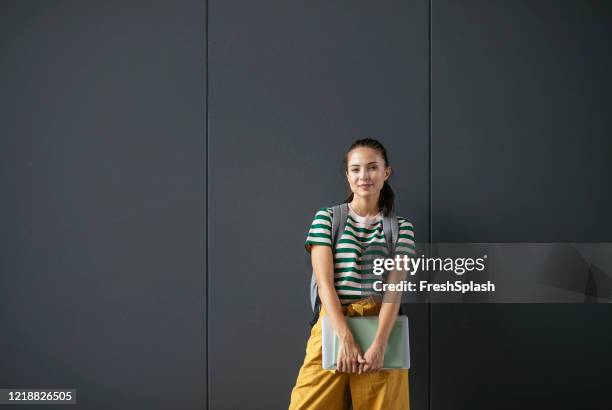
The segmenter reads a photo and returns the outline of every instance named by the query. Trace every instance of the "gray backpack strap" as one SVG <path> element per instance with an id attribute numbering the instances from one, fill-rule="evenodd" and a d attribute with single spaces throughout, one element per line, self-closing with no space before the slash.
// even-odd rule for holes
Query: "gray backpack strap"
<path id="1" fill-rule="evenodd" d="M 337 206 L 332 207 L 332 216 L 331 237 L 332 246 L 336 243 L 336 239 L 339 228 L 341 218 L 340 216 L 341 210 L 341 206 L 339 205 L 335 205 Z M 333 252 L 333 247 L 332 248 L 332 254 Z"/>
<path id="2" fill-rule="evenodd" d="M 332 251 L 332 255 L 333 255 L 337 241 L 341 235 L 345 228 L 348 215 L 348 204 L 346 203 L 345 203 L 332 207 L 332 220 L 331 229 Z M 311 281 L 311 290 L 310 294 L 311 300 L 311 304 L 313 311 L 313 318 L 311 322 L 312 327 L 318 319 L 321 304 L 318 292 L 318 287 L 316 281 L 316 275 L 313 270 Z"/>
<path id="3" fill-rule="evenodd" d="M 332 250 L 332 254 L 335 249 L 335 245 L 337 241 L 343 232 L 345 228 L 348 216 L 348 203 L 344 203 L 333 208 L 337 212 L 338 218 L 334 218 L 333 221 L 336 226 L 336 230 L 332 232 L 332 239 L 334 246 Z"/>
<path id="4" fill-rule="evenodd" d="M 383 229 L 388 250 L 390 259 L 395 256 L 395 246 L 398 240 L 399 226 L 398 221 L 396 216 L 392 211 L 388 215 L 383 217 Z"/>

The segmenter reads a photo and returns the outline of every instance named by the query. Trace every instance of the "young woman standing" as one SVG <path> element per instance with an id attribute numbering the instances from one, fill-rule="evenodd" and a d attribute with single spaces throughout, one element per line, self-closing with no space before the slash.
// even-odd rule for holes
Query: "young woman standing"
<path id="1" fill-rule="evenodd" d="M 384 354 L 389 336 L 399 310 L 399 303 L 383 303 L 372 287 L 372 283 L 376 278 L 368 267 L 367 250 L 377 246 L 387 247 L 382 224 L 382 217 L 394 209 L 394 194 L 388 182 L 391 173 L 386 150 L 378 140 L 367 138 L 352 143 L 344 158 L 344 169 L 352 194 L 343 202 L 348 203 L 349 212 L 344 232 L 340 233 L 335 247 L 332 251 L 331 224 L 331 208 L 323 208 L 316 213 L 308 234 L 305 246 L 311 257 L 322 305 L 318 321 L 313 327 L 306 348 L 306 355 L 291 394 L 290 410 L 301 409 L 348 409 L 351 403 L 354 410 L 409 410 L 408 370 L 382 370 Z M 346 321 L 345 315 L 379 315 L 379 325 L 374 341 L 364 353 L 356 342 Z M 340 340 L 336 371 L 322 369 L 321 318 L 326 315 Z M 404 218 L 398 216 L 399 232 L 395 254 L 414 256 L 414 236 L 412 224 Z"/>

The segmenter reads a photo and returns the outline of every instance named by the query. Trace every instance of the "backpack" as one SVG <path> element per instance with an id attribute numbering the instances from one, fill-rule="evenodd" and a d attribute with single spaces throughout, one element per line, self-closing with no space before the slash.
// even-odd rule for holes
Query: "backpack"
<path id="1" fill-rule="evenodd" d="M 348 203 L 343 203 L 332 207 L 332 222 L 331 226 L 332 246 L 332 253 L 333 255 L 338 238 L 345 229 L 346 222 L 348 217 Z M 395 245 L 398 239 L 399 227 L 398 221 L 396 215 L 391 211 L 387 216 L 383 216 L 382 222 L 383 226 L 383 230 L 389 253 L 388 257 L 392 259 L 395 255 Z M 315 273 L 313 269 L 312 274 L 310 288 L 310 295 L 311 305 L 313 312 L 313 316 L 310 323 L 313 327 L 319 317 L 321 302 L 318 293 L 318 288 Z M 399 315 L 403 315 L 401 303 L 400 308 Z"/>

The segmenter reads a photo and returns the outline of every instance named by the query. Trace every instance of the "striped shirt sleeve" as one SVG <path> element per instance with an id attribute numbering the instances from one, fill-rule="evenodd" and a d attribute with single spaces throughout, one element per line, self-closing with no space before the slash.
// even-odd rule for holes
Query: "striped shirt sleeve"
<path id="1" fill-rule="evenodd" d="M 412 256 L 416 255 L 415 241 L 413 224 L 406 219 L 401 217 L 398 217 L 399 228 L 398 241 L 396 245 L 396 254 Z"/>
<path id="2" fill-rule="evenodd" d="M 323 245 L 332 247 L 331 228 L 332 221 L 331 216 L 331 209 L 327 208 L 321 208 L 315 215 L 307 236 L 305 243 L 306 252 L 310 253 L 311 249 L 311 245 Z"/>

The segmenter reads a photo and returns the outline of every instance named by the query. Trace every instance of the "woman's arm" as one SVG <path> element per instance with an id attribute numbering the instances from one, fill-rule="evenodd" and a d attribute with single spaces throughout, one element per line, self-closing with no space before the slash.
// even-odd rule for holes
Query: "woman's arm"
<path id="1" fill-rule="evenodd" d="M 379 322 L 377 332 L 373 342 L 364 355 L 366 363 L 360 366 L 362 371 L 376 371 L 382 368 L 384 363 L 384 355 L 390 334 L 397 318 L 401 301 L 401 292 L 394 292 L 388 291 L 384 296 L 382 305 L 379 314 Z M 393 270 L 389 275 L 388 283 L 399 284 L 406 276 L 406 271 L 401 271 Z"/>
<path id="2" fill-rule="evenodd" d="M 311 252 L 312 266 L 315 273 L 318 289 L 319 297 L 333 328 L 338 335 L 340 343 L 340 347 L 337 360 L 337 371 L 344 372 L 354 373 L 359 371 L 359 363 L 364 360 L 361 350 L 355 340 L 343 314 L 338 296 L 334 287 L 333 276 L 333 257 L 331 247 L 318 245 L 312 245 Z"/>
<path id="3" fill-rule="evenodd" d="M 375 338 L 373 343 L 364 355 L 367 363 L 359 367 L 364 371 L 381 369 L 384 361 L 384 355 L 389 337 L 397 317 L 402 295 L 402 291 L 387 291 L 383 297 L 383 304 L 379 313 L 379 324 Z M 399 232 L 395 255 L 407 255 L 412 258 L 415 254 L 414 229 L 413 224 L 404 218 L 398 218 L 399 228 Z M 389 275 L 387 283 L 398 284 L 405 280 L 408 272 L 405 270 L 392 270 Z"/>

